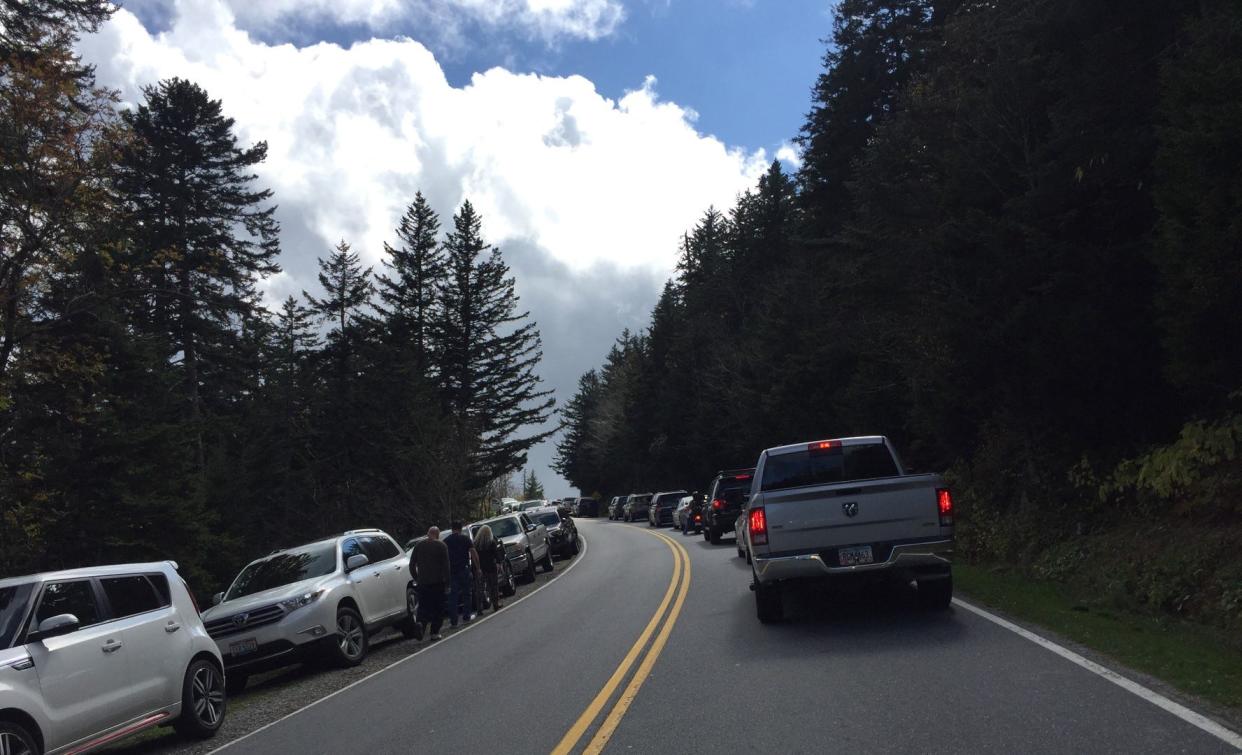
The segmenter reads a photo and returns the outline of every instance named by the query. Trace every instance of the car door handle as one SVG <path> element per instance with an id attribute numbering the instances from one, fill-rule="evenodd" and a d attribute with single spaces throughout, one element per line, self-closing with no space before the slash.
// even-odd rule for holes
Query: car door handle
<path id="1" fill-rule="evenodd" d="M 373 576 L 378 577 L 382 574 L 381 573 L 380 571 L 375 571 L 373 574 Z"/>
<path id="2" fill-rule="evenodd" d="M 113 640 L 108 640 L 101 648 L 104 653 L 109 654 L 118 650 L 124 645 L 121 642 Z"/>
<path id="3" fill-rule="evenodd" d="M 401 564 L 396 564 L 392 567 L 394 571 L 398 571 L 401 570 L 402 566 Z"/>
<path id="4" fill-rule="evenodd" d="M 180 624 L 173 622 L 169 622 L 165 627 L 165 631 L 170 634 L 175 632 L 180 629 Z"/>

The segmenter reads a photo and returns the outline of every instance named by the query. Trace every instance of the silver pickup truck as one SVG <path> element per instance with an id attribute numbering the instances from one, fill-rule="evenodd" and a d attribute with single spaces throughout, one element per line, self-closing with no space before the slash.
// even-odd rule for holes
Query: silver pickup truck
<path id="1" fill-rule="evenodd" d="M 890 579 L 917 584 L 919 602 L 930 608 L 948 607 L 952 597 L 951 557 L 954 543 L 953 499 L 942 477 L 932 474 L 906 474 L 895 451 L 883 435 L 807 442 L 767 449 L 760 455 L 745 509 L 746 526 L 738 528 L 746 539 L 745 547 L 752 557 L 753 582 L 758 618 L 766 624 L 782 619 L 782 586 L 796 580 Z"/>

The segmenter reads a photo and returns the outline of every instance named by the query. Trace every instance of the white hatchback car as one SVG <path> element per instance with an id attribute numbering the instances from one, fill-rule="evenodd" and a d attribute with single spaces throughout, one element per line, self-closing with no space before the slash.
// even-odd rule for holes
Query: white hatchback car
<path id="1" fill-rule="evenodd" d="M 385 533 L 377 529 L 352 530 L 336 537 L 273 553 L 249 564 L 239 573 L 227 591 L 214 596 L 215 605 L 203 613 L 203 621 L 224 658 L 230 693 L 241 691 L 250 675 L 306 659 L 308 655 L 321 653 L 340 666 L 360 664 L 368 651 L 368 636 L 384 627 L 398 625 L 407 636 L 412 636 L 417 599 L 409 569 L 409 556 Z"/>
<path id="2" fill-rule="evenodd" d="M 190 593 L 171 561 L 76 569 L 0 580 L 0 754 L 17 755 L 87 751 L 153 726 L 171 724 L 187 736 L 206 738 L 215 734 L 224 719 L 226 704 L 222 657 L 206 631 Z"/>

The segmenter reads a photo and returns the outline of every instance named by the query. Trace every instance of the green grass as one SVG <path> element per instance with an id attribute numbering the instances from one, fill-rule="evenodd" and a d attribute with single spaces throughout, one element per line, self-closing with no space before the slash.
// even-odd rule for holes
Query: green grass
<path id="1" fill-rule="evenodd" d="M 962 597 L 995 608 L 1015 618 L 1047 628 L 1075 642 L 1118 660 L 1121 664 L 1156 677 L 1181 690 L 1242 713 L 1242 649 L 1222 631 L 1171 618 L 1162 618 L 1120 610 L 1084 595 L 1076 595 L 1062 585 L 1033 579 L 1012 568 L 976 565 L 955 564 L 955 586 Z"/>

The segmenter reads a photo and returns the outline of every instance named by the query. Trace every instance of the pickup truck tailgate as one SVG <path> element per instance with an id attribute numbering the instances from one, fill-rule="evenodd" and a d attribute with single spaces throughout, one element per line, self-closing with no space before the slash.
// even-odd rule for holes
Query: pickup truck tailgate
<path id="1" fill-rule="evenodd" d="M 937 536 L 940 532 L 936 493 L 940 478 L 935 475 L 910 475 L 896 477 L 768 491 L 763 496 L 769 535 L 767 553 L 772 556 L 823 550 L 847 545 L 904 541 Z"/>

